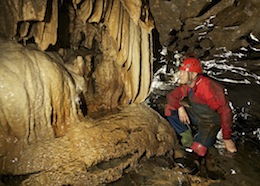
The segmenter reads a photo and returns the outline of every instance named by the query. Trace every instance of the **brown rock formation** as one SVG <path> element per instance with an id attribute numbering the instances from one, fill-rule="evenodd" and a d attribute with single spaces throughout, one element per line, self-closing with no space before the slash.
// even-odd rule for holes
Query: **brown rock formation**
<path id="1" fill-rule="evenodd" d="M 248 46 L 247 36 L 252 33 L 259 38 L 260 33 L 259 20 L 259 2 L 255 0 L 226 0 L 222 1 L 192 0 L 163 1 L 153 0 L 149 1 L 143 0 L 73 0 L 69 1 L 53 0 L 0 0 L 0 33 L 1 37 L 15 41 L 0 40 L 0 128 L 0 174 L 26 175 L 30 177 L 22 183 L 26 185 L 70 184 L 81 185 L 87 182 L 95 185 L 114 181 L 121 177 L 124 172 L 134 169 L 140 159 L 144 157 L 160 156 L 170 152 L 177 146 L 175 133 L 166 121 L 146 106 L 141 104 L 146 98 L 149 93 L 152 76 L 152 31 L 154 24 L 151 13 L 155 21 L 156 28 L 159 32 L 161 44 L 167 46 L 169 50 L 177 50 L 181 52 L 192 52 L 201 57 L 206 56 L 206 52 L 213 54 L 220 48 L 227 50 L 235 50 L 242 46 Z M 102 116 L 102 114 L 115 109 L 120 109 L 119 113 Z"/>
<path id="2" fill-rule="evenodd" d="M 235 51 L 242 47 L 248 47 L 250 43 L 247 39 L 250 33 L 253 33 L 259 40 L 260 31 L 257 25 L 259 25 L 259 10 L 260 6 L 259 1 L 251 0 L 240 0 L 236 1 L 232 0 L 217 1 L 219 0 L 211 1 L 204 0 L 194 1 L 190 0 L 178 1 L 165 1 L 151 0 L 150 5 L 151 11 L 155 21 L 155 25 L 160 35 L 160 41 L 162 45 L 167 46 L 168 50 L 190 53 L 192 53 L 201 58 L 218 53 L 221 49 Z"/>
<path id="3" fill-rule="evenodd" d="M 2 128 L 0 132 L 1 134 L 1 156 L 5 154 L 6 150 L 13 145 L 17 145 L 16 142 L 20 145 L 37 142 L 38 141 L 51 139 L 64 135 L 68 125 L 71 122 L 77 121 L 79 116 L 77 106 L 75 101 L 71 101 L 77 99 L 76 84 L 68 72 L 62 64 L 40 51 L 30 48 L 26 48 L 12 41 L 6 41 L 0 38 L 0 47 L 1 51 L 0 62 L 0 70 L 1 74 L 0 83 L 0 96 L 1 106 L 0 123 Z"/>
<path id="4" fill-rule="evenodd" d="M 34 47 L 24 47 L 14 41 L 7 41 L 0 38 L 0 104 L 0 174 L 17 175 L 27 175 L 28 179 L 24 180 L 22 184 L 27 185 L 79 185 L 92 184 L 96 185 L 117 180 L 123 175 L 125 171 L 133 170 L 142 157 L 162 156 L 168 153 L 173 153 L 173 149 L 178 146 L 175 133 L 166 120 L 147 106 L 140 104 L 133 104 L 114 114 L 102 113 L 94 120 L 84 116 L 81 108 L 83 99 L 82 94 L 88 92 L 85 79 L 81 76 L 81 57 L 77 57 L 75 64 L 63 64 L 63 61 L 52 53 L 48 55 Z M 103 63 L 97 68 L 96 72 L 113 69 L 114 63 Z M 103 83 L 109 85 L 102 88 L 108 91 L 118 89 L 112 81 L 110 86 L 105 78 Z M 112 94 L 110 100 L 103 100 L 114 105 Z M 106 71 L 101 73 L 111 77 L 111 74 Z"/>
<path id="5" fill-rule="evenodd" d="M 146 98 L 150 90 L 152 67 L 152 39 L 151 31 L 153 28 L 153 23 L 150 18 L 148 7 L 141 1 L 116 0 L 80 1 L 61 1 L 57 0 L 51 1 L 46 0 L 37 2 L 31 0 L 21 1 L 10 1 L 4 0 L 0 2 L 1 16 L 0 25 L 0 34 L 7 38 L 13 38 L 23 44 L 35 43 L 42 50 L 59 51 L 64 59 L 74 52 L 74 57 L 81 56 L 83 72 L 86 72 L 86 67 L 90 68 L 85 75 L 88 85 L 92 91 L 88 91 L 86 98 L 87 106 L 89 112 L 95 112 L 101 110 L 114 108 L 119 105 L 123 105 L 131 103 L 140 103 Z M 71 57 L 66 59 L 74 60 Z"/>

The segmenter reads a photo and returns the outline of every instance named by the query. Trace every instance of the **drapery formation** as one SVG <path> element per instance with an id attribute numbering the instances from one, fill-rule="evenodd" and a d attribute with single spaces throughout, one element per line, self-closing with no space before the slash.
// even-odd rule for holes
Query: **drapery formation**
<path id="1" fill-rule="evenodd" d="M 152 74 L 152 38 L 151 31 L 154 25 L 149 15 L 148 5 L 141 1 L 113 0 L 93 0 L 71 1 L 47 0 L 43 1 L 27 0 L 14 1 L 4 0 L 0 2 L 0 35 L 10 40 L 0 38 L 0 70 L 1 74 L 0 85 L 0 175 L 25 175 L 21 185 L 82 185 L 87 184 L 98 185 L 115 181 L 121 177 L 126 172 L 133 170 L 141 159 L 173 153 L 173 149 L 178 146 L 176 135 L 168 123 L 160 115 L 144 104 L 130 104 L 143 102 L 149 93 Z M 117 113 L 103 116 L 101 110 L 119 108 Z M 97 119 L 94 112 L 101 113 Z"/>
<path id="2" fill-rule="evenodd" d="M 101 110 L 114 108 L 120 105 L 143 102 L 149 93 L 152 73 L 152 38 L 151 31 L 153 28 L 153 22 L 149 14 L 149 7 L 145 1 L 123 0 L 78 0 L 66 1 L 56 0 L 50 1 L 46 0 L 42 1 L 27 0 L 23 1 L 12 1 L 4 0 L 0 2 L 0 33 L 5 37 L 14 39 L 25 45 L 32 43 L 36 43 L 41 50 L 47 50 L 58 51 L 66 63 L 75 64 L 81 63 L 82 68 L 81 72 L 85 78 L 88 89 L 85 95 L 88 111 L 93 112 Z M 71 51 L 82 51 L 83 47 L 88 52 L 77 54 L 75 59 L 70 58 L 66 58 Z M 65 58 L 71 60 L 66 62 Z"/>

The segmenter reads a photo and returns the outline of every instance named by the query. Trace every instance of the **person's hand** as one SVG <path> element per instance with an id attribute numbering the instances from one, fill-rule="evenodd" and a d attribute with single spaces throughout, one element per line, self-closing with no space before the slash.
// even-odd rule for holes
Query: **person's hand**
<path id="1" fill-rule="evenodd" d="M 237 149 L 234 143 L 231 139 L 227 140 L 224 140 L 224 143 L 227 150 L 232 153 L 237 152 Z"/>
<path id="2" fill-rule="evenodd" d="M 190 120 L 186 111 L 182 105 L 180 108 L 179 106 L 178 112 L 180 121 L 185 124 L 190 124 Z"/>

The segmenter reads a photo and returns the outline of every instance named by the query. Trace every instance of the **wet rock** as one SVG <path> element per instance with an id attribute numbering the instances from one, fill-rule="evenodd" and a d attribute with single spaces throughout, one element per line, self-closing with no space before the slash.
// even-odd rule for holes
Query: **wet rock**
<path id="1" fill-rule="evenodd" d="M 49 140 L 64 135 L 70 121 L 76 121 L 80 115 L 79 105 L 75 101 L 78 96 L 76 80 L 74 80 L 62 64 L 58 60 L 54 59 L 38 50 L 31 47 L 26 48 L 19 44 L 13 41 L 0 38 L 0 47 L 1 51 L 0 60 L 0 70 L 1 74 L 0 81 L 0 100 L 1 104 L 0 115 L 0 122 L 2 129 L 0 132 L 0 156 L 6 156 L 9 150 L 16 147 L 31 144 L 44 139 Z M 82 87 L 79 83 L 77 87 Z"/>
<path id="2" fill-rule="evenodd" d="M 83 122 L 74 123 L 68 131 L 65 136 L 32 144 L 24 147 L 17 155 L 17 161 L 2 167 L 1 173 L 6 175 L 6 173 L 15 175 L 26 174 L 31 176 L 22 182 L 25 185 L 36 185 L 34 184 L 45 185 L 50 183 L 65 184 L 76 184 L 81 185 L 87 182 L 93 184 L 108 183 L 116 180 L 122 177 L 123 173 L 135 169 L 142 157 L 149 158 L 155 156 L 162 156 L 172 151 L 178 145 L 175 133 L 166 120 L 159 116 L 155 111 L 144 105 L 132 105 L 120 111 L 119 113 L 105 116 L 95 120 L 87 120 Z M 6 163 L 12 162 L 12 156 L 10 152 L 7 156 L 3 157 Z"/>
<path id="3" fill-rule="evenodd" d="M 24 185 L 74 184 L 83 185 L 87 182 L 95 185 L 114 181 L 122 177 L 124 172 L 135 168 L 143 157 L 163 156 L 167 153 L 173 153 L 173 149 L 178 146 L 176 135 L 166 120 L 153 110 L 144 104 L 132 105 L 119 109 L 115 112 L 104 114 L 100 112 L 98 116 L 92 118 L 88 116 L 84 117 L 82 113 L 80 96 L 86 90 L 84 78 L 71 71 L 78 68 L 66 68 L 62 61 L 53 57 L 56 55 L 48 55 L 34 48 L 22 46 L 13 41 L 0 39 L 1 43 L 0 69 L 1 73 L 0 82 L 0 124 L 2 129 L 0 133 L 0 174 L 7 178 L 18 178 L 17 176 L 24 175 L 29 177 L 22 181 Z M 106 85 L 107 90 L 112 86 Z"/>
<path id="4" fill-rule="evenodd" d="M 166 46 L 169 50 L 189 53 L 193 52 L 197 56 L 202 58 L 209 55 L 213 56 L 214 54 L 219 53 L 218 49 L 224 47 L 228 50 L 235 51 L 242 47 L 248 47 L 251 43 L 244 38 L 247 38 L 249 33 L 254 33 L 257 37 L 259 34 L 259 28 L 254 25 L 258 25 L 259 15 L 257 8 L 260 4 L 256 1 L 252 0 L 248 1 L 244 0 L 238 1 L 207 1 L 203 0 L 197 1 L 154 1 L 150 1 L 151 11 L 155 20 L 155 24 L 160 36 L 160 41 L 161 45 Z M 171 34 L 174 29 L 174 35 Z M 208 53 L 204 54 L 206 50 Z M 206 42 L 205 40 L 210 40 Z"/>

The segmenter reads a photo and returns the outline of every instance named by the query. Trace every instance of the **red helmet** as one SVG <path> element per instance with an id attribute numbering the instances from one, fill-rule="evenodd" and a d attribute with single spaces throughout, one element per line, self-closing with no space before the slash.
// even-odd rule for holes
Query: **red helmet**
<path id="1" fill-rule="evenodd" d="M 196 72 L 200 74 L 202 74 L 202 67 L 201 63 L 198 59 L 193 57 L 189 57 L 189 58 L 184 59 L 181 66 L 180 66 L 179 70 L 182 70 L 190 72 Z"/>

